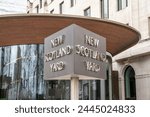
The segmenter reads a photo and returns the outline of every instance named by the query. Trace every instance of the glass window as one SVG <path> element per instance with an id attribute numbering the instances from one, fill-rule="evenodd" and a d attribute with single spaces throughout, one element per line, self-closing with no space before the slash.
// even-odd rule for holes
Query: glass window
<path id="1" fill-rule="evenodd" d="M 42 8 L 42 0 L 40 0 L 40 8 Z"/>
<path id="2" fill-rule="evenodd" d="M 117 1 L 118 7 L 118 11 L 123 9 L 127 7 L 128 5 L 128 0 L 117 0 L 118 2 Z"/>
<path id="3" fill-rule="evenodd" d="M 1 79 L 1 83 L 0 81 L 1 87 L 1 91 L 3 94 L 4 95 L 0 98 L 7 99 L 15 100 L 18 99 L 38 99 L 37 96 L 42 94 L 43 96 L 44 92 L 43 94 L 44 89 L 40 88 L 44 86 L 43 81 L 43 76 L 40 74 L 43 74 L 43 45 L 17 45 L 19 46 L 14 46 L 0 47 L 3 51 L 1 54 L 3 59 L 2 61 L 3 65 L 0 69 L 2 70 Z"/>
<path id="4" fill-rule="evenodd" d="M 109 18 L 109 0 L 101 0 L 101 18 Z"/>
<path id="5" fill-rule="evenodd" d="M 70 0 L 70 5 L 72 8 L 75 4 L 75 0 Z"/>
<path id="6" fill-rule="evenodd" d="M 51 81 L 46 81 L 46 88 L 47 86 L 46 91 L 46 99 L 51 100 L 69 100 L 70 98 L 70 81 L 68 80 L 53 80 Z"/>
<path id="7" fill-rule="evenodd" d="M 36 13 L 39 13 L 39 5 L 38 5 L 34 8 L 36 9 Z"/>
<path id="8" fill-rule="evenodd" d="M 44 45 L 42 44 L 35 44 L 31 45 L 20 45 L 12 46 L 0 47 L 0 99 L 21 100 L 31 100 L 40 99 L 69 100 L 70 98 L 70 81 L 68 80 L 61 80 L 45 81 L 43 80 L 44 56 Z M 111 75 L 110 77 L 111 72 L 111 62 L 109 62 L 110 66 L 108 65 L 110 68 L 107 72 L 107 77 L 108 79 L 105 86 L 104 85 L 101 80 L 81 80 L 79 83 L 79 99 L 82 100 L 96 100 L 105 99 L 105 97 L 103 99 L 102 96 L 105 96 L 104 92 L 105 92 L 105 88 L 104 87 L 107 87 L 106 91 L 106 98 L 110 99 L 111 93 Z"/>
<path id="9" fill-rule="evenodd" d="M 48 11 L 48 4 L 46 0 L 44 3 L 44 13 L 47 13 Z"/>
<path id="10" fill-rule="evenodd" d="M 122 0 L 122 9 L 126 8 L 128 5 L 128 0 Z"/>
<path id="11" fill-rule="evenodd" d="M 91 16 L 91 8 L 89 7 L 85 9 L 84 12 L 84 16 Z"/>
<path id="12" fill-rule="evenodd" d="M 122 0 L 118 0 L 117 5 L 118 3 L 118 11 L 122 9 Z"/>
<path id="13" fill-rule="evenodd" d="M 101 85 L 99 84 L 101 84 L 100 80 L 80 80 L 79 83 L 79 100 L 100 100 L 101 98 Z"/>
<path id="14" fill-rule="evenodd" d="M 42 44 L 38 45 L 34 44 L 32 45 L 20 45 L 12 46 L 0 47 L 0 99 L 21 100 L 50 99 L 70 99 L 70 81 L 64 80 L 66 81 L 60 80 L 62 81 L 44 81 L 43 79 L 44 57 L 44 45 Z"/>
<path id="15" fill-rule="evenodd" d="M 54 0 L 51 0 L 52 3 Z"/>
<path id="16" fill-rule="evenodd" d="M 125 99 L 130 100 L 136 99 L 136 88 L 135 77 L 135 73 L 134 69 L 130 66 L 128 66 L 125 71 L 124 77 L 125 79 Z"/>
<path id="17" fill-rule="evenodd" d="M 60 8 L 60 14 L 63 14 L 64 10 L 64 2 L 65 1 L 61 2 L 59 6 Z"/>

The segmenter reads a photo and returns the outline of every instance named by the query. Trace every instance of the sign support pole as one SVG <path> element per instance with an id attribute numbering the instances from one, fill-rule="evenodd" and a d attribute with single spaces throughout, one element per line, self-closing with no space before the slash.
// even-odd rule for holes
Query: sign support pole
<path id="1" fill-rule="evenodd" d="M 71 77 L 71 100 L 78 100 L 79 98 L 79 78 L 77 77 Z"/>

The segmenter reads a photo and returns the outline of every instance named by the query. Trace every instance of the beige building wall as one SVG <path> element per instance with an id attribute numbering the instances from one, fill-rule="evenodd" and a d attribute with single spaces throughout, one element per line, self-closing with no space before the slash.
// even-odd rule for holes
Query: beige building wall
<path id="1" fill-rule="evenodd" d="M 128 65 L 132 66 L 135 72 L 136 84 L 136 99 L 150 99 L 150 66 L 149 68 L 150 60 L 150 23 L 150 6 L 150 0 L 128 0 L 128 6 L 118 11 L 117 6 L 118 8 L 118 0 L 109 0 L 109 20 L 111 20 L 123 23 L 135 28 L 136 29 L 141 33 L 141 39 L 138 44 L 137 44 L 133 47 L 113 57 L 113 69 L 118 71 L 119 73 L 119 95 L 120 99 L 125 99 L 124 73 Z M 39 13 L 50 13 L 50 11 L 54 9 L 54 14 L 59 14 L 59 6 L 62 1 L 64 1 L 64 5 L 63 14 L 79 15 L 83 16 L 84 14 L 84 10 L 90 6 L 91 8 L 91 16 L 94 17 L 101 18 L 101 0 L 75 0 L 75 4 L 72 8 L 70 5 L 70 0 L 55 0 L 52 2 L 49 0 L 43 0 L 43 6 L 45 2 L 46 1 L 47 1 L 47 6 L 40 9 L 39 8 Z M 39 4 L 39 0 L 33 0 L 33 6 L 31 10 L 30 8 L 30 13 L 36 13 L 36 9 L 35 7 Z"/>
<path id="2" fill-rule="evenodd" d="M 74 6 L 72 7 L 71 8 L 70 1 L 71 0 L 54 0 L 52 3 L 51 0 L 46 0 L 42 0 L 42 8 L 39 8 L 39 13 L 50 13 L 50 11 L 54 10 L 53 14 L 60 14 L 60 10 L 59 6 L 61 2 L 62 3 L 64 1 L 63 15 L 64 14 L 79 15 L 83 16 L 84 14 L 84 10 L 89 7 L 91 7 L 91 16 L 94 17 L 98 17 L 102 16 L 100 14 L 100 2 L 101 4 L 100 0 L 74 0 Z M 30 13 L 38 13 L 36 12 L 37 10 L 37 8 L 36 7 L 41 4 L 40 3 L 39 1 L 41 0 L 32 0 L 33 6 L 31 11 L 30 9 Z M 46 1 L 47 1 L 47 5 L 45 9 L 44 5 Z"/>
<path id="3" fill-rule="evenodd" d="M 139 31 L 140 31 L 142 37 L 141 38 L 141 39 L 145 39 L 149 38 L 149 32 L 148 19 L 150 15 L 150 9 L 149 4 L 150 6 L 150 1 L 148 0 L 128 0 L 128 7 L 125 8 L 119 11 L 117 9 L 117 0 L 113 1 L 115 0 L 108 0 L 110 1 L 109 5 L 110 3 L 110 14 L 109 19 L 120 22 L 125 24 L 129 24 L 131 26 L 135 28 Z"/>
<path id="4" fill-rule="evenodd" d="M 129 26 L 131 26 L 137 29 L 141 34 L 141 39 L 138 44 L 127 50 L 126 51 L 119 54 L 113 58 L 113 69 L 119 71 L 119 89 L 120 99 L 125 99 L 125 93 L 124 78 L 124 74 L 125 70 L 129 65 L 132 66 L 135 72 L 136 86 L 136 98 L 139 99 L 150 99 L 150 74 L 150 66 L 149 68 L 150 60 L 150 50 L 149 27 L 150 7 L 149 8 L 150 2 L 149 0 L 128 0 L 128 7 L 119 11 L 115 10 L 116 6 L 116 2 L 115 4 L 114 0 L 110 0 L 110 19 L 113 20 L 118 21 L 125 24 L 129 24 Z"/>

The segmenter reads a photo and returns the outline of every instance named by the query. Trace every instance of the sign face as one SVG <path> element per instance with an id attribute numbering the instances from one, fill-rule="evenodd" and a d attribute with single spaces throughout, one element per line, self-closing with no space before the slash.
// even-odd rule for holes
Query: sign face
<path id="1" fill-rule="evenodd" d="M 79 77 L 79 79 L 92 79 L 90 80 L 97 79 L 106 79 L 106 62 L 105 64 L 106 56 L 106 42 L 105 38 L 96 34 L 77 25 L 73 24 L 51 35 L 45 39 L 45 43 L 44 64 L 44 79 L 47 80 L 68 79 L 72 77 Z"/>

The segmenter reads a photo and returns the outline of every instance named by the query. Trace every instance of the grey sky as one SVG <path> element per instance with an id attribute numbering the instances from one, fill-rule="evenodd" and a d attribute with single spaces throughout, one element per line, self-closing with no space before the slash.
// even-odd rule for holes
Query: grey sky
<path id="1" fill-rule="evenodd" d="M 10 14 L 15 13 L 13 14 L 18 13 L 26 13 L 27 0 L 0 0 L 0 14 Z"/>

